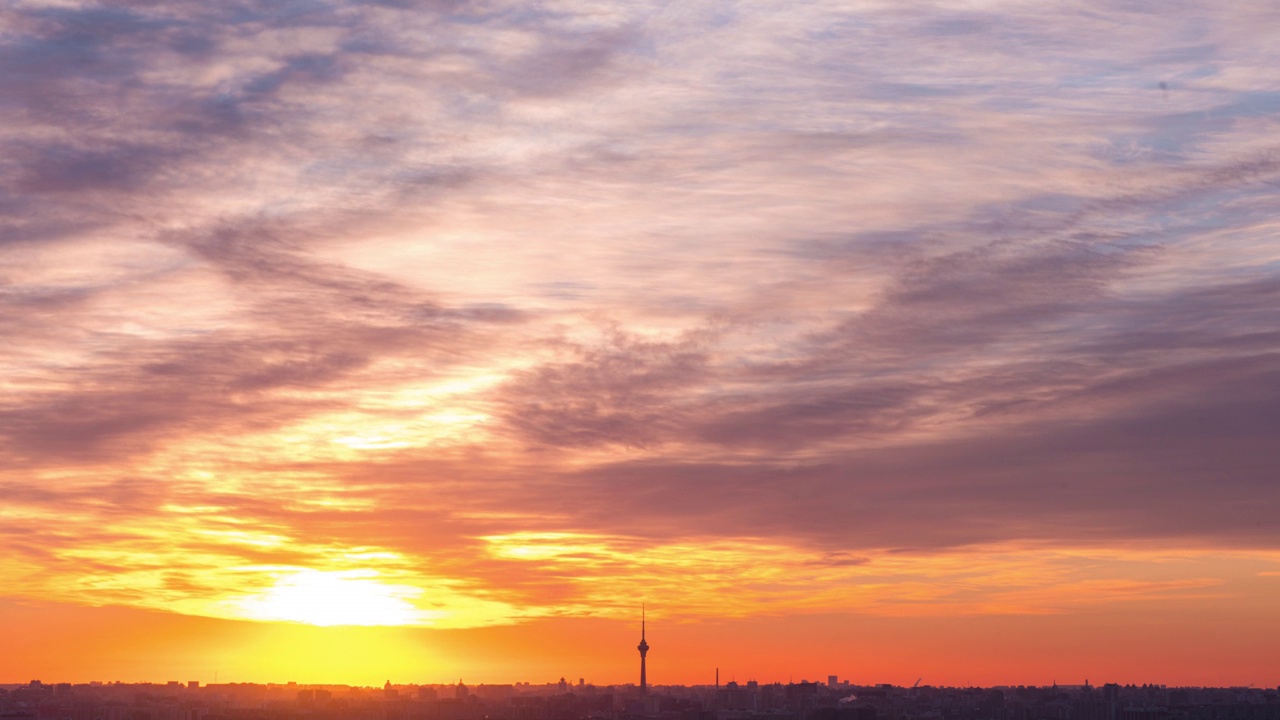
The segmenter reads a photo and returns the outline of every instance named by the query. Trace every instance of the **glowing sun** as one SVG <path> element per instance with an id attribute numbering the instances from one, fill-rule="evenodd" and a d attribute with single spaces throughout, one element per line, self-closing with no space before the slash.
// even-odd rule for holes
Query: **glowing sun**
<path id="1" fill-rule="evenodd" d="M 421 589 L 408 586 L 387 584 L 376 580 L 377 573 L 370 571 L 332 571 L 300 570 L 278 579 L 274 586 L 261 594 L 238 600 L 239 616 L 252 620 L 297 622 L 320 626 L 351 625 L 363 626 L 423 624 L 427 616 L 410 601 L 422 593 Z"/>

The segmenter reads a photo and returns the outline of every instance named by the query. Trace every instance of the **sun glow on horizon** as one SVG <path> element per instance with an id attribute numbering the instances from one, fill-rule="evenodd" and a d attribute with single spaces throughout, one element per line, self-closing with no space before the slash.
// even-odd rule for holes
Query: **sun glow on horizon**
<path id="1" fill-rule="evenodd" d="M 376 572 L 367 570 L 339 571 L 302 570 L 282 577 L 266 593 L 241 599 L 235 603 L 241 616 L 251 620 L 295 622 L 325 627 L 342 625 L 359 626 L 397 626 L 430 624 L 434 614 L 416 607 L 411 600 L 421 595 L 422 590 L 404 585 L 387 584 L 378 580 Z"/>

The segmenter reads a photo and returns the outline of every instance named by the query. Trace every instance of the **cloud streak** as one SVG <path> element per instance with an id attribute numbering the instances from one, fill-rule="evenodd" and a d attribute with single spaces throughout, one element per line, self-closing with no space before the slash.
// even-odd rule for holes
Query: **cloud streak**
<path id="1" fill-rule="evenodd" d="M 167 3 L 17 3 L 0 12 L 0 493 L 0 568 L 29 582 L 28 596 L 226 616 L 304 582 L 385 583 L 426 622 L 460 628 L 560 615 L 626 613 L 635 583 L 661 588 L 672 615 L 818 613 L 1036 615 L 1084 611 L 1091 603 L 1252 602 L 1239 578 L 1275 572 L 1274 439 L 1280 431 L 1280 257 L 1275 244 L 1279 158 L 1271 4 L 1181 2 L 1158 11 L 1098 0 L 1078 11 L 1010 0 L 979 8 L 952 3 L 673 4 L 656 9 L 617 4 L 467 2 Z M 1150 555 L 1156 545 L 1194 554 L 1189 566 Z M 713 602 L 734 584 L 750 588 L 728 609 Z"/>

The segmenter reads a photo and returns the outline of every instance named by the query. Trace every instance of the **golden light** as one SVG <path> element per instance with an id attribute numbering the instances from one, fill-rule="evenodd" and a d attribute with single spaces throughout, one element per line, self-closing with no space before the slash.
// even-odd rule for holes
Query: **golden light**
<path id="1" fill-rule="evenodd" d="M 386 584 L 377 580 L 377 573 L 366 570 L 336 571 L 301 570 L 280 578 L 275 585 L 263 594 L 242 599 L 237 604 L 242 618 L 265 621 L 286 621 L 321 626 L 351 625 L 357 626 L 408 625 L 425 624 L 429 618 L 426 613 L 415 606 L 410 600 L 423 592 L 419 589 L 403 585 Z"/>

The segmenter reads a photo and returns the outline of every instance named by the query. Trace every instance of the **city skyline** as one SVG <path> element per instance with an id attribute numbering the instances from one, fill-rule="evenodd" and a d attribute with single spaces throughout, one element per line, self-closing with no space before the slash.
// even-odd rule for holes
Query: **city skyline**
<path id="1" fill-rule="evenodd" d="M 203 682 L 195 680 L 140 681 L 134 682 L 100 680 L 79 682 L 48 681 L 37 679 L 24 682 L 0 682 L 0 689 L 39 688 L 53 690 L 70 687 L 91 688 L 134 687 L 178 691 L 254 688 L 312 689 L 321 688 L 346 689 L 354 691 L 384 691 L 383 697 L 400 697 L 385 692 L 426 688 L 455 690 L 460 693 L 491 688 L 545 694 L 558 691 L 564 693 L 585 688 L 608 689 L 639 694 L 638 683 L 592 683 L 581 677 L 572 682 L 562 676 L 558 679 L 488 683 L 484 682 L 467 682 L 460 678 L 454 681 L 414 681 L 394 682 L 388 678 L 383 684 L 363 685 L 338 683 L 285 681 L 263 682 Z M 923 682 L 923 677 L 908 685 L 897 685 L 890 683 L 861 683 L 830 674 L 824 679 L 805 679 L 782 681 L 760 681 L 754 680 L 660 685 L 658 689 L 676 689 L 699 688 L 717 690 L 747 689 L 768 686 L 814 686 L 837 691 L 872 690 L 924 691 L 986 689 L 1058 690 L 1063 692 L 1100 691 L 1108 688 L 1177 690 L 1184 689 L 1249 691 L 1263 694 L 1280 693 L 1280 688 L 1241 686 L 1170 685 L 1153 683 L 1135 684 L 1093 683 L 1086 679 L 1078 683 L 1053 682 L 1043 685 L 1016 684 L 978 685 L 934 685 Z"/>
<path id="2" fill-rule="evenodd" d="M 230 717 L 283 718 L 302 717 L 495 719 L 535 716 L 556 720 L 595 718 L 681 717 L 790 720 L 876 720 L 885 717 L 913 720 L 943 716 L 960 720 L 1021 720 L 1046 716 L 1072 720 L 1212 720 L 1226 716 L 1270 720 L 1280 716 L 1280 688 L 1183 688 L 1154 685 L 1085 684 L 1073 686 L 936 687 L 915 683 L 909 687 L 853 684 L 831 675 L 826 682 L 666 686 L 647 696 L 634 685 L 602 687 L 563 679 L 543 684 L 392 684 L 389 680 L 381 687 L 279 683 L 273 684 L 125 683 L 47 683 L 35 680 L 23 684 L 0 686 L 0 715 L 14 720 L 21 718 L 77 720 L 100 715 L 107 720 L 130 720 L 158 715 L 184 720 L 205 720 Z"/>
<path id="3" fill-rule="evenodd" d="M 377 684 L 397 677 L 525 679 L 539 671 L 608 683 L 689 684 L 713 673 L 768 682 L 832 674 L 894 685 L 1043 684 L 1065 679 L 1217 686 L 1280 686 L 1280 448 L 1280 5 L 1272 0 L 796 0 L 592 0 L 14 0 L 0 5 L 0 639 L 0 680 L 282 679 Z"/>

